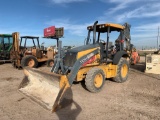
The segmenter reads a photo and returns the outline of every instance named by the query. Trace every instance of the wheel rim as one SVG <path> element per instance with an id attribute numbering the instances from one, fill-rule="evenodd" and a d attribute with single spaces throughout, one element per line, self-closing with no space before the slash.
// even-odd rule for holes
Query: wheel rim
<path id="1" fill-rule="evenodd" d="M 52 60 L 49 64 L 50 66 L 51 67 L 52 67 L 54 63 Z"/>
<path id="2" fill-rule="evenodd" d="M 123 64 L 122 68 L 121 66 L 121 74 L 123 78 L 127 76 L 128 70 L 128 68 L 126 64 Z"/>
<path id="3" fill-rule="evenodd" d="M 94 79 L 94 83 L 95 87 L 99 88 L 99 86 L 100 88 L 103 82 L 103 78 L 102 73 L 101 75 L 100 73 L 96 75 Z"/>
<path id="4" fill-rule="evenodd" d="M 28 63 L 29 68 L 30 67 L 33 67 L 35 65 L 35 61 L 32 59 L 30 59 Z"/>

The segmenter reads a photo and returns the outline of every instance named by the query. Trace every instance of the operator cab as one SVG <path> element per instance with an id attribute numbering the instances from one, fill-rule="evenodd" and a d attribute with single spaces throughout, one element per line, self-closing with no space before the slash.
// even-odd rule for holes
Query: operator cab
<path id="1" fill-rule="evenodd" d="M 0 34 L 0 50 L 8 50 L 9 46 L 12 45 L 13 41 L 12 35 L 6 34 Z"/>
<path id="2" fill-rule="evenodd" d="M 20 42 L 20 47 L 23 48 L 32 48 L 28 46 L 30 45 L 27 45 L 27 41 L 28 39 L 32 40 L 32 44 L 33 42 L 32 47 L 35 48 L 39 48 L 40 50 L 39 37 L 27 36 L 22 36 Z"/>
<path id="3" fill-rule="evenodd" d="M 0 34 L 0 60 L 9 60 L 10 58 L 10 51 L 12 47 L 13 39 L 13 38 L 11 34 Z"/>
<path id="4" fill-rule="evenodd" d="M 103 62 L 113 62 L 111 61 L 113 60 L 109 61 L 108 58 L 110 59 L 111 58 L 110 55 L 111 52 L 109 51 L 113 48 L 112 43 L 111 45 L 109 41 L 110 33 L 113 31 L 122 32 L 124 28 L 124 26 L 117 24 L 108 23 L 104 24 L 97 24 L 98 22 L 99 21 L 95 22 L 94 26 L 89 26 L 87 27 L 88 31 L 88 34 L 85 45 L 77 47 L 74 48 L 67 51 L 64 57 L 64 64 L 65 66 L 69 66 L 72 67 L 75 62 L 76 62 L 78 53 L 82 51 L 87 51 L 85 50 L 93 49 L 99 47 L 100 49 L 100 61 Z M 101 36 L 105 34 L 106 32 L 106 40 L 102 40 Z M 93 39 L 91 39 L 91 37 L 93 34 Z M 72 58 L 71 60 L 67 58 Z M 95 36 L 98 35 L 97 37 Z"/>
<path id="5" fill-rule="evenodd" d="M 108 41 L 110 40 L 110 33 L 114 31 L 120 32 L 120 39 L 123 40 L 123 36 L 122 36 L 121 32 L 123 32 L 124 28 L 124 26 L 117 24 L 109 23 L 105 23 L 107 24 L 100 24 L 96 25 L 96 28 L 92 27 L 94 26 L 89 26 L 87 27 L 88 31 L 88 37 L 87 35 L 86 45 L 90 44 L 98 44 L 100 45 L 102 54 L 102 59 L 105 59 L 105 61 L 107 57 L 108 58 L 113 59 L 113 55 L 112 55 L 114 52 L 114 48 L 113 50 L 114 46 L 113 47 L 112 42 Z M 122 50 L 123 49 L 122 45 L 119 45 L 119 49 L 118 51 Z M 93 38 L 92 43 L 91 42 L 91 35 L 93 31 Z M 102 37 L 104 37 L 105 34 L 106 38 L 105 36 L 106 40 L 102 40 L 101 36 Z M 98 35 L 97 37 L 95 36 Z M 94 32 L 95 30 L 95 34 Z"/>
<path id="6" fill-rule="evenodd" d="M 39 37 L 29 36 L 21 36 L 20 45 L 20 49 L 22 52 L 22 54 L 27 55 L 34 55 L 38 57 L 39 58 L 43 57 L 42 56 L 42 52 L 40 51 L 47 52 L 43 50 L 42 51 L 39 43 Z M 32 40 L 32 42 L 28 42 L 27 40 Z"/>

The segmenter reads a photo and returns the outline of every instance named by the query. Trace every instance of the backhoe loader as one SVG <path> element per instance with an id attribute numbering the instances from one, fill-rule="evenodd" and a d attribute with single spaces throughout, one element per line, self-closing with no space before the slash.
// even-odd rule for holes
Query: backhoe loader
<path id="1" fill-rule="evenodd" d="M 36 68 L 40 62 L 47 62 L 47 66 L 52 66 L 54 64 L 54 60 L 53 60 L 56 53 L 54 50 L 55 49 L 44 49 L 44 46 L 40 46 L 39 41 L 39 37 L 31 36 L 23 36 L 19 37 L 19 33 L 17 32 L 16 32 L 12 34 L 13 38 L 13 45 L 12 49 L 10 53 L 12 64 L 14 67 L 19 68 L 27 66 Z M 32 44 L 31 46 L 27 46 L 27 44 L 29 41 L 30 40 Z M 20 37 L 20 41 L 19 39 Z"/>
<path id="2" fill-rule="evenodd" d="M 123 49 L 123 42 L 129 32 L 126 34 L 124 34 L 124 30 L 129 30 L 129 29 L 122 25 L 110 23 L 100 24 L 96 21 L 93 26 L 87 26 L 88 32 L 88 37 L 87 35 L 86 45 L 81 46 L 70 49 L 63 55 L 62 48 L 62 43 L 63 42 L 59 41 L 58 49 L 58 53 L 55 59 L 55 63 L 51 70 L 52 73 L 46 73 L 42 71 L 32 68 L 28 67 L 24 68 L 24 72 L 25 76 L 19 87 L 19 90 L 39 103 L 44 107 L 53 111 L 54 113 L 58 109 L 65 97 L 67 97 L 67 92 L 71 87 L 74 81 L 78 82 L 84 80 L 86 87 L 90 92 L 95 93 L 99 92 L 102 89 L 106 79 L 112 78 L 116 82 L 121 83 L 126 81 L 128 77 L 129 65 L 127 58 L 129 57 L 127 52 Z M 113 56 L 109 58 L 109 50 L 108 46 L 110 33 L 115 31 L 121 34 L 119 38 L 121 42 L 119 49 Z M 106 42 L 101 41 L 101 35 L 106 35 Z M 90 39 L 93 32 L 93 40 Z"/>

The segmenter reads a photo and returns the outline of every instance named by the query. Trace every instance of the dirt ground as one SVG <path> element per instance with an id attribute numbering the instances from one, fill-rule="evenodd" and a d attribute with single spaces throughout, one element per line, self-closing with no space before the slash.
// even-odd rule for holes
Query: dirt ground
<path id="1" fill-rule="evenodd" d="M 91 93 L 84 88 L 84 83 L 72 84 L 72 94 L 73 102 L 64 108 L 55 113 L 51 113 L 51 112 L 45 109 L 35 102 L 23 94 L 18 91 L 18 87 L 24 75 L 22 70 L 18 70 L 13 68 L 9 63 L 0 65 L 0 120 L 76 120 L 117 120 L 124 119 L 131 120 L 129 119 L 138 120 L 160 120 L 160 79 L 159 75 L 147 74 L 143 73 L 144 69 L 144 62 L 132 67 L 129 72 L 129 76 L 128 80 L 124 83 L 117 83 L 110 80 L 106 80 L 105 84 L 101 92 L 97 93 Z M 51 69 L 43 66 L 38 69 L 49 71 Z"/>

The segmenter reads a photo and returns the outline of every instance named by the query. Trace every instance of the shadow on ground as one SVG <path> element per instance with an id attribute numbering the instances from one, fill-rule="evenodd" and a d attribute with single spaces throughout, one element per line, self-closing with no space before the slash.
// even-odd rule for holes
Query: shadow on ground
<path id="1" fill-rule="evenodd" d="M 59 120 L 76 120 L 76 119 L 82 110 L 82 109 L 78 104 L 78 103 L 73 100 L 73 95 L 71 87 L 70 89 L 69 87 L 65 93 L 65 95 L 63 95 L 63 97 L 60 102 L 60 106 L 59 107 L 55 113 L 58 116 Z"/>

